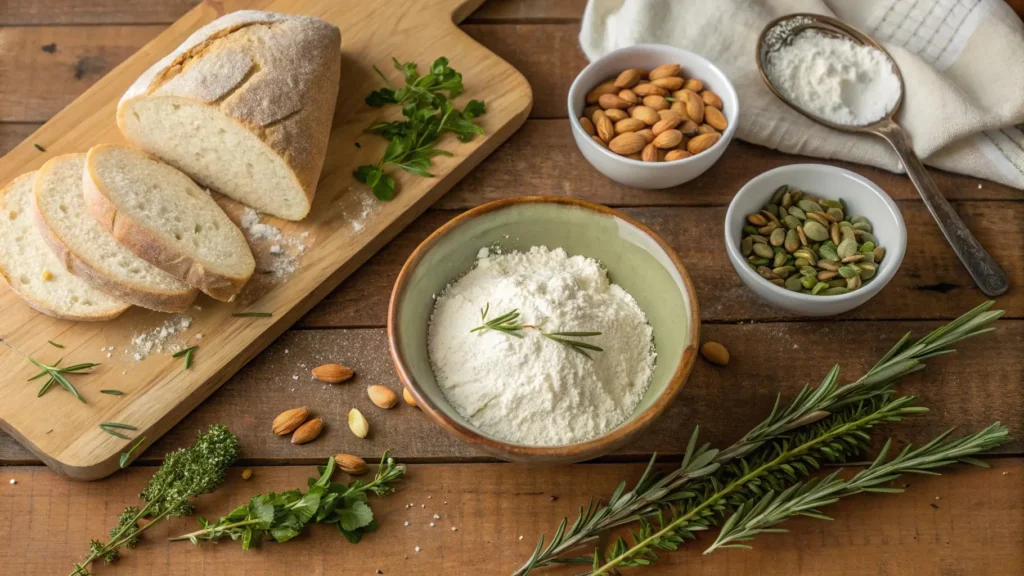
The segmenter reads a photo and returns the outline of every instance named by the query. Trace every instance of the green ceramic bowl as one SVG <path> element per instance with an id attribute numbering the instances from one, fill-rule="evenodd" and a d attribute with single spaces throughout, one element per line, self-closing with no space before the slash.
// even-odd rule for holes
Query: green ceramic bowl
<path id="1" fill-rule="evenodd" d="M 436 231 L 417 248 L 404 265 L 393 290 L 387 319 L 390 350 L 400 378 L 415 398 L 418 406 L 452 435 L 496 457 L 510 461 L 546 464 L 577 462 L 610 453 L 632 439 L 662 413 L 683 386 L 693 366 L 699 341 L 699 315 L 695 291 L 685 269 L 665 242 L 645 226 L 623 214 L 597 204 L 565 198 L 526 197 L 492 202 L 460 215 Z M 595 258 L 607 268 L 610 279 L 632 294 L 646 314 L 653 330 L 658 362 L 648 392 L 629 420 L 602 436 L 585 442 L 558 446 L 537 446 L 512 444 L 484 434 L 471 425 L 452 408 L 437 385 L 428 357 L 427 332 L 435 295 L 473 266 L 480 247 L 493 246 L 524 251 L 535 245 L 563 248 L 567 253 Z"/>

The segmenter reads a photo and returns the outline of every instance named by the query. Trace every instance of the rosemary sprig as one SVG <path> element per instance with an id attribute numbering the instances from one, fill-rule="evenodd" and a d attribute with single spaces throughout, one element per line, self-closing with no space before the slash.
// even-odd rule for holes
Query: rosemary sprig
<path id="1" fill-rule="evenodd" d="M 922 447 L 915 449 L 908 445 L 895 459 L 886 461 L 886 456 L 891 446 L 891 440 L 887 441 L 872 464 L 847 480 L 839 478 L 842 468 L 823 478 L 817 478 L 791 486 L 781 493 L 770 491 L 757 501 L 749 500 L 724 524 L 716 540 L 703 554 L 708 554 L 720 548 L 751 548 L 742 542 L 751 541 L 759 533 L 789 531 L 774 527 L 795 516 L 806 516 L 828 520 L 832 520 L 818 510 L 843 498 L 864 492 L 889 493 L 903 493 L 903 488 L 881 486 L 907 473 L 938 475 L 933 469 L 959 462 L 989 468 L 985 462 L 974 459 L 972 455 L 989 450 L 1008 440 L 1008 429 L 997 422 L 976 433 L 951 441 L 944 440 L 953 430 L 948 430 Z"/>
<path id="2" fill-rule="evenodd" d="M 647 470 L 633 489 L 627 492 L 623 482 L 603 507 L 600 501 L 581 511 L 572 528 L 565 532 L 565 521 L 548 547 L 543 547 L 543 538 L 531 558 L 515 572 L 515 576 L 527 575 L 532 569 L 566 561 L 590 563 L 590 559 L 580 558 L 562 560 L 566 553 L 598 538 L 600 534 L 618 526 L 657 516 L 662 508 L 677 501 L 676 495 L 687 493 L 688 485 L 695 481 L 703 481 L 724 465 L 748 466 L 754 452 L 771 440 L 784 437 L 787 432 L 799 430 L 866 401 L 876 401 L 891 394 L 893 385 L 899 378 L 924 368 L 923 359 L 953 351 L 948 348 L 957 342 L 995 329 L 987 326 L 1003 315 L 1001 310 L 988 311 L 994 303 L 990 300 L 912 344 L 908 333 L 870 370 L 856 382 L 839 386 L 839 367 L 835 366 L 817 388 L 805 387 L 790 404 L 780 409 L 778 397 L 770 415 L 731 446 L 719 452 L 707 444 L 696 448 L 697 431 L 692 435 L 681 467 L 660 477 L 653 473 L 654 455 Z"/>
<path id="3" fill-rule="evenodd" d="M 69 392 L 77 399 L 83 403 L 87 403 L 75 387 L 63 374 L 88 374 L 82 371 L 101 365 L 98 363 L 82 363 L 65 367 L 58 366 L 63 359 L 59 359 L 54 365 L 46 365 L 30 356 L 27 358 L 42 371 L 28 379 L 29 382 L 45 376 L 49 376 L 48 380 L 44 384 L 36 395 L 39 397 L 46 393 L 53 384 L 56 383 Z"/>
<path id="4" fill-rule="evenodd" d="M 481 320 L 485 323 L 470 330 L 471 333 L 483 330 L 495 330 L 519 338 L 524 337 L 519 332 L 524 329 L 540 329 L 535 326 L 520 323 L 518 308 L 513 310 L 488 321 L 489 303 L 481 311 Z M 541 335 L 570 349 L 590 359 L 593 359 L 585 350 L 604 351 L 600 347 L 577 339 L 577 338 L 601 335 L 601 332 L 595 331 L 541 332 Z"/>
<path id="5" fill-rule="evenodd" d="M 527 326 L 518 322 L 519 314 L 517 309 L 513 310 L 488 321 L 487 316 L 489 309 L 489 302 L 485 308 L 481 309 L 481 320 L 485 323 L 470 330 L 470 332 L 476 332 L 484 330 L 494 330 L 500 332 L 519 338 L 524 337 L 518 332 Z"/>
<path id="6" fill-rule="evenodd" d="M 574 338 L 602 335 L 601 332 L 593 331 L 578 331 L 576 332 L 564 332 L 542 333 L 543 336 L 562 345 L 566 346 L 572 350 L 581 354 L 589 359 L 593 359 L 585 350 L 600 351 L 604 350 L 596 345 L 590 344 Z"/>
<path id="7" fill-rule="evenodd" d="M 198 344 L 190 347 L 183 349 L 173 354 L 171 358 L 179 358 L 184 356 L 184 369 L 187 370 L 191 367 L 193 360 L 193 355 L 195 351 L 198 347 Z"/>
<path id="8" fill-rule="evenodd" d="M 267 317 L 272 317 L 272 313 L 264 312 L 236 312 L 232 313 L 232 317 L 260 317 L 258 318 Z"/>

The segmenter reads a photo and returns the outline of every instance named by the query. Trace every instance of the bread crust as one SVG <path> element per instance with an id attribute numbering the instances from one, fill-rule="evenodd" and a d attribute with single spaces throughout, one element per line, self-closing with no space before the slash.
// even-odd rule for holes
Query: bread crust
<path id="1" fill-rule="evenodd" d="M 140 145 L 126 129 L 126 117 L 136 99 L 170 96 L 189 99 L 214 108 L 246 129 L 272 150 L 287 166 L 298 188 L 306 197 L 305 210 L 300 214 L 276 214 L 268 210 L 263 211 L 285 219 L 300 220 L 308 214 L 325 160 L 337 96 L 340 71 L 340 30 L 332 24 L 315 18 L 249 10 L 243 10 L 226 15 L 200 28 L 176 49 L 151 67 L 132 84 L 119 103 L 117 113 L 118 126 L 128 139 Z M 232 34 L 248 27 L 266 25 L 272 46 L 250 42 L 232 42 Z M 223 83 L 198 71 L 200 62 L 211 62 L 225 63 Z M 221 193 L 244 202 L 227 190 L 217 189 Z"/>
<path id="2" fill-rule="evenodd" d="M 120 308 L 115 308 L 105 314 L 81 315 L 67 313 L 51 308 L 39 300 L 30 292 L 19 289 L 19 285 L 11 278 L 10 273 L 0 260 L 0 275 L 12 291 L 16 294 L 30 307 L 43 314 L 59 319 L 73 321 L 102 321 L 111 320 L 117 317 L 131 306 L 127 304 Z M 25 179 L 34 179 L 38 172 L 33 171 L 22 175 L 16 178 L 6 186 L 0 189 L 0 205 L 5 197 L 18 185 Z M 58 253 L 58 258 L 64 260 Z"/>
<path id="3" fill-rule="evenodd" d="M 115 145 L 104 144 L 93 147 L 88 151 L 83 176 L 83 195 L 87 210 L 104 231 L 108 232 L 119 242 L 138 256 L 158 268 L 194 287 L 215 299 L 228 302 L 232 301 L 252 276 L 234 276 L 207 269 L 203 263 L 139 222 L 123 211 L 110 199 L 94 170 L 94 156 L 108 148 L 119 148 Z"/>

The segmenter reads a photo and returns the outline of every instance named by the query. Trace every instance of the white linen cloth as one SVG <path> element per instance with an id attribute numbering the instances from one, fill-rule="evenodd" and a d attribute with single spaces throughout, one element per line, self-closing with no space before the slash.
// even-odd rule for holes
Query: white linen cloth
<path id="1" fill-rule="evenodd" d="M 853 161 L 897 172 L 903 171 L 894 151 L 879 137 L 844 133 L 821 126 L 790 109 L 769 91 L 757 71 L 754 46 L 762 29 L 771 19 L 791 13 L 808 12 L 832 15 L 860 29 L 884 45 L 897 62 L 905 81 L 904 100 L 896 119 L 909 133 L 916 153 L 930 166 L 991 180 L 1024 190 L 1024 26 L 1017 14 L 1000 0 L 590 0 L 585 11 L 580 39 L 584 53 L 592 60 L 618 48 L 641 43 L 669 44 L 698 53 L 722 68 L 738 90 L 741 107 L 737 138 L 794 154 Z"/>

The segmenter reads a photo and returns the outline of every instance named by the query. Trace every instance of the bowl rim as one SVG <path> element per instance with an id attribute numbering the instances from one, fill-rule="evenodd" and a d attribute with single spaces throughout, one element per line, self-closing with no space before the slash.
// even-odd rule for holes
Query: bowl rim
<path id="1" fill-rule="evenodd" d="M 886 192 L 869 179 L 848 169 L 821 163 L 800 163 L 777 167 L 757 175 L 742 186 L 731 200 L 727 210 L 723 227 L 726 247 L 728 254 L 739 274 L 756 282 L 774 294 L 790 300 L 795 303 L 827 303 L 841 305 L 864 297 L 871 298 L 887 285 L 901 265 L 905 254 L 907 242 L 907 227 L 898 206 Z M 896 250 L 890 253 L 887 248 L 887 256 L 892 256 L 894 264 L 886 267 L 868 284 L 861 289 L 838 295 L 823 297 L 791 291 L 766 281 L 754 271 L 750 269 L 739 250 L 739 244 L 731 234 L 729 224 L 738 208 L 737 203 L 740 198 L 754 193 L 756 187 L 775 173 L 799 172 L 808 171 L 822 173 L 834 178 L 849 178 L 861 184 L 878 198 L 894 218 L 896 225 Z"/>
<path id="2" fill-rule="evenodd" d="M 493 201 L 464 212 L 438 228 L 419 245 L 405 262 L 394 285 L 388 308 L 387 329 L 389 351 L 401 382 L 407 387 L 421 409 L 451 435 L 471 445 L 475 445 L 496 454 L 506 454 L 525 459 L 533 457 L 540 459 L 588 459 L 605 454 L 617 448 L 646 428 L 665 411 L 683 387 L 695 363 L 700 334 L 700 314 L 695 288 L 685 268 L 672 248 L 657 234 L 647 226 L 620 212 L 599 204 L 574 198 L 560 197 L 527 196 Z M 413 271 L 429 251 L 447 234 L 473 218 L 523 204 L 549 204 L 579 208 L 620 219 L 640 230 L 653 240 L 669 258 L 683 282 L 686 297 L 690 302 L 689 340 L 665 389 L 646 410 L 603 435 L 578 443 L 553 446 L 541 446 L 514 444 L 489 437 L 454 420 L 441 410 L 420 390 L 401 352 L 401 338 L 397 320 L 401 298 L 404 294 Z"/>
<path id="3" fill-rule="evenodd" d="M 713 145 L 702 153 L 710 152 L 719 148 L 728 146 L 737 130 L 741 109 L 738 93 L 728 76 L 716 64 L 696 53 L 667 44 L 645 43 L 627 46 L 610 52 L 591 62 L 576 75 L 567 93 L 567 108 L 572 131 L 586 141 L 587 146 L 608 158 L 622 162 L 627 166 L 641 166 L 655 170 L 667 170 L 672 167 L 685 166 L 696 160 L 699 155 L 694 155 L 687 158 L 665 162 L 646 162 L 629 158 L 615 153 L 593 141 L 592 137 L 583 130 L 573 104 L 574 96 L 582 89 L 579 83 L 583 75 L 606 60 L 621 53 L 642 52 L 656 50 L 663 50 L 680 54 L 682 60 L 687 58 L 698 61 L 712 69 L 723 81 L 737 109 L 727 117 L 728 125 L 725 131 L 721 132 L 722 137 Z"/>

